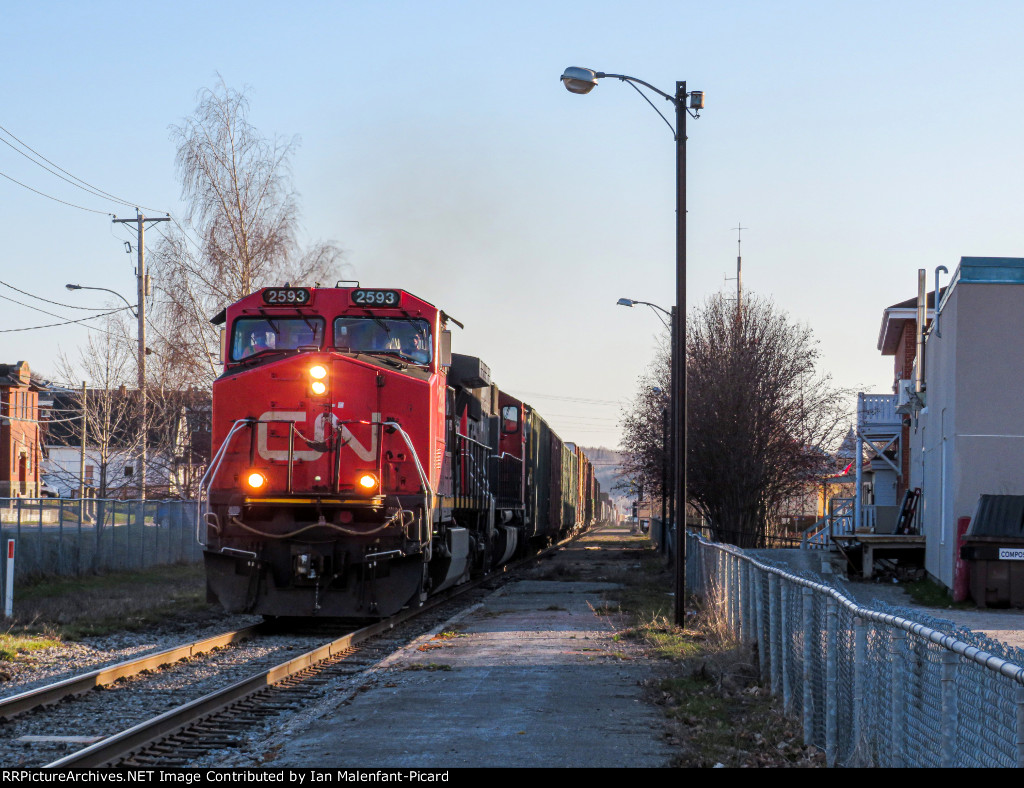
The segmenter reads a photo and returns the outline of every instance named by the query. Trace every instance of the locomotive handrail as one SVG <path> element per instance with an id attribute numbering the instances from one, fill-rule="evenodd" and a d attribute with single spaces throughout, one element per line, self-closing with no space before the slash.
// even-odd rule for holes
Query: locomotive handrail
<path id="1" fill-rule="evenodd" d="M 478 504 L 491 495 L 489 474 L 486 467 L 480 468 L 480 462 L 490 458 L 491 447 L 457 431 L 456 430 L 457 445 L 455 454 L 461 461 L 460 467 L 468 472 L 469 481 L 478 482 L 468 494 L 462 489 L 456 497 L 460 502 L 464 499 L 475 500 Z M 476 452 L 472 451 L 475 446 Z"/>
<path id="2" fill-rule="evenodd" d="M 245 427 L 251 427 L 263 423 L 278 423 L 249 418 L 235 421 L 215 455 L 200 482 L 197 503 L 197 541 L 203 549 L 207 546 L 202 537 L 204 491 L 206 491 L 206 501 L 208 504 L 209 496 L 208 491 L 212 486 L 225 457 L 230 443 L 234 436 Z M 384 426 L 393 428 L 399 433 L 411 454 L 424 491 L 427 524 L 432 524 L 435 501 L 437 494 L 431 485 L 413 443 L 406 432 L 397 421 L 369 421 L 352 419 L 337 422 L 338 425 L 347 424 L 363 424 L 371 426 Z M 308 444 L 308 439 L 294 426 L 296 422 L 288 422 L 291 428 Z"/>
<path id="3" fill-rule="evenodd" d="M 432 526 L 434 505 L 437 494 L 430 482 L 425 472 L 415 447 L 408 435 L 399 423 L 395 421 L 370 421 L 350 419 L 336 422 L 340 425 L 354 423 L 375 426 L 391 427 L 399 433 L 412 455 L 416 469 L 425 493 L 427 522 Z M 381 451 L 384 441 L 378 441 Z"/>
<path id="4" fill-rule="evenodd" d="M 250 418 L 245 418 L 235 421 L 224 440 L 211 461 L 199 484 L 197 498 L 196 538 L 198 543 L 202 548 L 207 547 L 201 536 L 202 525 L 206 522 L 203 516 L 203 494 L 212 484 L 219 470 L 232 438 L 245 426 L 251 427 L 256 421 Z M 207 492 L 207 502 L 210 494 Z"/>

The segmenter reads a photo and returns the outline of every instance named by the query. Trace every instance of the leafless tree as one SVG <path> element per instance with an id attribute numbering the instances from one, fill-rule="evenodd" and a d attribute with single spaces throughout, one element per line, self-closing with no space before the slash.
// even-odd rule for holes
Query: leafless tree
<path id="1" fill-rule="evenodd" d="M 690 506 L 705 517 L 718 539 L 746 546 L 760 546 L 773 531 L 787 502 L 803 496 L 835 470 L 831 455 L 846 432 L 849 393 L 833 386 L 830 376 L 817 370 L 820 352 L 810 327 L 794 322 L 770 301 L 746 293 L 741 311 L 734 302 L 720 295 L 712 297 L 688 319 L 687 341 L 688 439 L 688 496 Z"/>
<path id="2" fill-rule="evenodd" d="M 656 351 L 655 358 L 647 372 L 639 378 L 635 397 L 624 411 L 620 425 L 622 430 L 622 464 L 616 489 L 625 490 L 642 484 L 647 498 L 661 500 L 664 465 L 667 459 L 664 430 L 666 414 L 670 417 L 668 395 L 670 388 L 670 343 L 667 335 L 662 338 Z"/>
<path id="3" fill-rule="evenodd" d="M 819 349 L 810 327 L 794 322 L 769 301 L 747 293 L 740 314 L 735 302 L 717 294 L 691 313 L 687 322 L 687 487 L 689 511 L 704 517 L 717 539 L 746 546 L 763 545 L 793 501 L 806 501 L 825 477 L 836 473 L 831 454 L 845 433 L 848 421 L 847 392 L 834 387 L 829 376 L 818 371 Z M 641 378 L 637 395 L 624 415 L 622 447 L 627 457 L 623 472 L 631 478 L 642 479 L 647 489 L 660 496 L 663 451 L 662 412 L 666 400 L 654 387 L 669 391 L 670 357 L 666 341 L 647 375 Z"/>
<path id="4" fill-rule="evenodd" d="M 266 138 L 249 121 L 249 104 L 246 94 L 229 88 L 222 80 L 213 88 L 200 91 L 194 114 L 170 130 L 177 147 L 176 163 L 187 208 L 184 223 L 178 223 L 154 249 L 153 260 L 160 300 L 154 312 L 155 332 L 162 356 L 182 381 L 194 385 L 207 384 L 215 377 L 220 336 L 208 320 L 227 305 L 268 284 L 313 284 L 318 281 L 334 282 L 343 266 L 342 251 L 332 242 L 319 242 L 300 250 L 298 200 L 291 178 L 290 161 L 299 139 Z"/>
<path id="5" fill-rule="evenodd" d="M 51 455 L 46 472 L 60 484 L 76 491 L 82 481 L 100 497 L 137 497 L 141 440 L 141 400 L 137 388 L 137 362 L 132 325 L 122 316 L 109 316 L 73 358 L 64 353 L 58 359 L 57 372 L 64 386 L 53 391 L 54 407 L 47 424 L 47 440 Z M 192 495 L 209 453 L 209 394 L 176 386 L 173 367 L 156 355 L 147 366 L 148 390 L 147 425 L 147 494 L 151 497 Z M 91 476 L 81 480 L 78 456 L 83 443 L 81 419 L 84 410 L 87 425 L 85 439 L 86 465 L 95 469 Z M 77 384 L 79 380 L 88 384 L 85 396 Z"/>
<path id="6" fill-rule="evenodd" d="M 62 483 L 74 489 L 82 482 L 95 489 L 97 497 L 106 498 L 121 479 L 112 477 L 116 469 L 128 466 L 139 456 L 140 438 L 138 431 L 137 404 L 125 395 L 127 385 L 136 380 L 136 363 L 126 321 L 115 316 L 109 316 L 96 333 L 90 333 L 86 345 L 78 349 L 77 360 L 61 353 L 57 365 L 58 376 L 68 384 L 68 390 L 54 399 L 58 406 L 50 417 L 48 443 L 58 442 L 67 447 L 85 444 L 90 464 L 98 468 L 98 477 L 82 480 L 76 463 L 51 466 L 51 473 Z M 74 385 L 80 380 L 87 384 L 88 390 L 85 395 Z M 86 435 L 82 436 L 81 417 L 84 410 L 86 418 Z"/>

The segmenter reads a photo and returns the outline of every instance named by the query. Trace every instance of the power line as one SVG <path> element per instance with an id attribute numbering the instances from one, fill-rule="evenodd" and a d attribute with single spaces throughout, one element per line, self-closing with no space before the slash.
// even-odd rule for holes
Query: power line
<path id="1" fill-rule="evenodd" d="M 623 400 L 608 400 L 581 398 L 575 397 L 552 395 L 533 392 L 520 392 L 526 397 L 546 399 L 591 404 L 596 404 L 619 405 L 623 404 Z"/>
<path id="2" fill-rule="evenodd" d="M 81 189 L 91 195 L 105 199 L 111 199 L 115 202 L 134 208 L 133 204 L 114 198 L 104 193 L 91 188 L 86 188 L 35 160 L 22 151 L 18 149 L 6 140 L 0 138 L 0 142 L 8 146 L 17 153 L 53 175 L 75 187 Z"/>
<path id="3" fill-rule="evenodd" d="M 36 194 L 59 203 L 88 212 L 104 215 L 113 216 L 112 212 L 93 209 L 82 206 L 62 200 L 28 186 L 0 171 L 0 176 Z"/>
<path id="4" fill-rule="evenodd" d="M 75 186 L 96 195 L 105 197 L 115 202 L 131 207 L 139 206 L 149 211 L 159 210 L 140 205 L 136 202 L 125 200 L 96 187 L 81 179 L 66 170 L 47 158 L 2 126 L 0 126 L 0 130 L 13 139 L 33 154 L 63 173 L 78 183 L 69 181 L 33 159 L 23 152 L 19 150 L 5 140 L 0 140 L 20 154 L 34 163 Z"/>
<path id="5" fill-rule="evenodd" d="M 130 307 L 122 307 L 122 308 L 99 314 L 85 317 L 75 320 L 70 320 L 63 322 L 29 327 L 0 330 L 0 333 L 5 333 L 20 332 L 73 324 L 82 323 L 86 321 L 113 314 L 123 311 Z M 109 333 L 98 327 L 86 325 L 85 327 L 95 330 L 104 331 L 104 333 Z"/>
<path id="6" fill-rule="evenodd" d="M 0 284 L 22 294 L 41 301 L 65 308 L 92 311 L 100 311 L 104 308 L 97 308 L 69 305 L 54 301 L 41 297 L 20 289 L 0 280 Z"/>

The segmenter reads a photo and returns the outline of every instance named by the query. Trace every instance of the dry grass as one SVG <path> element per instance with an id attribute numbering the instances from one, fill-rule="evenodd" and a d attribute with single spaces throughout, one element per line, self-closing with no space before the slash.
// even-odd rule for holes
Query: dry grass
<path id="1" fill-rule="evenodd" d="M 156 567 L 143 571 L 51 579 L 16 588 L 14 602 L 14 617 L 10 624 L 12 633 L 35 636 L 50 634 L 69 639 L 90 635 L 145 627 L 177 617 L 201 617 L 211 615 L 213 611 L 205 600 L 205 581 L 202 565 Z"/>
<path id="2" fill-rule="evenodd" d="M 675 766 L 732 767 L 771 766 L 824 766 L 824 757 L 815 749 L 802 747 L 802 724 L 779 711 L 780 702 L 760 683 L 756 652 L 751 644 L 739 643 L 729 628 L 722 595 L 712 587 L 703 600 L 688 598 L 686 628 L 674 625 L 674 598 L 669 592 L 674 586 L 674 574 L 644 537 L 619 536 L 615 539 L 607 535 L 601 541 L 603 559 L 619 552 L 619 568 L 602 566 L 599 572 L 622 585 L 613 592 L 617 608 L 629 622 L 615 637 L 635 640 L 653 662 L 655 677 L 648 682 L 649 698 L 665 711 L 667 740 L 677 747 Z"/>

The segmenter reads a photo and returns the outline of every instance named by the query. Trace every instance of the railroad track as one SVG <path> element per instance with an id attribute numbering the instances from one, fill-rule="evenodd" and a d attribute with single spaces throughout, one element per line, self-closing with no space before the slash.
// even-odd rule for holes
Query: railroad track
<path id="1" fill-rule="evenodd" d="M 170 767 L 187 765 L 192 758 L 215 749 L 236 745 L 239 732 L 263 717 L 298 708 L 316 680 L 359 653 L 358 644 L 392 629 L 402 622 L 423 612 L 423 608 L 405 611 L 395 617 L 352 632 L 299 656 L 173 709 L 49 764 L 47 768 L 95 767 L 113 765 L 130 765 Z M 360 660 L 349 669 L 356 673 L 366 665 L 365 660 Z"/>
<path id="2" fill-rule="evenodd" d="M 302 654 L 257 671 L 204 694 L 109 735 L 25 736 L 13 741 L 24 741 L 26 747 L 84 744 L 84 748 L 44 765 L 53 768 L 92 767 L 108 765 L 182 767 L 217 750 L 237 747 L 246 730 L 276 714 L 301 711 L 328 688 L 349 680 L 359 682 L 359 676 L 401 645 L 379 639 L 382 634 L 433 610 L 438 623 L 447 619 L 466 594 L 507 579 L 516 566 L 531 562 L 557 549 L 558 545 L 498 572 L 469 583 L 392 618 L 337 637 Z M 132 678 L 245 641 L 258 641 L 282 634 L 277 627 L 260 624 L 187 644 L 74 677 L 0 700 L 0 719 L 10 726 L 42 706 L 52 706 L 70 696 L 86 696 L 93 689 L 102 689 L 126 680 L 144 682 Z M 83 733 L 84 720 L 106 717 L 107 711 L 87 712 L 50 725 L 66 733 Z M 430 621 L 409 636 L 409 640 L 434 624 Z M 36 765 L 42 765 L 38 752 L 33 750 Z M 34 765 L 7 761 L 4 766 Z M 142 684 L 139 693 L 153 692 Z M 378 645 L 366 644 L 376 636 Z M 4 759 L 17 760 L 16 752 Z M 116 691 L 132 692 L 131 686 Z"/>
<path id="3" fill-rule="evenodd" d="M 72 677 L 32 690 L 26 691 L 0 700 L 0 719 L 9 719 L 33 710 L 50 705 L 66 698 L 80 695 L 97 688 L 110 685 L 118 681 L 220 648 L 255 637 L 264 630 L 264 625 L 256 625 L 206 638 Z"/>

